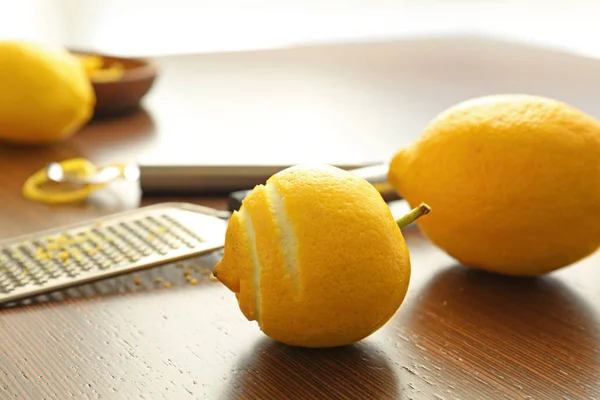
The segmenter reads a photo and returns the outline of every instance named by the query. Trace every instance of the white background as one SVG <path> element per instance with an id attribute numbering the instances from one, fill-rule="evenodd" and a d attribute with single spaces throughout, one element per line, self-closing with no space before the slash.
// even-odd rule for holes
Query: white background
<path id="1" fill-rule="evenodd" d="M 557 47 L 596 57 L 600 55 L 600 3 L 592 0 L 547 1 L 487 1 L 415 0 L 411 1 L 367 0 L 104 0 L 0 0 L 0 38 L 28 38 L 59 43 L 68 46 L 127 55 L 153 55 L 173 53 L 230 50 L 274 47 L 309 42 L 401 37 L 445 33 L 460 33 L 489 35 Z"/>

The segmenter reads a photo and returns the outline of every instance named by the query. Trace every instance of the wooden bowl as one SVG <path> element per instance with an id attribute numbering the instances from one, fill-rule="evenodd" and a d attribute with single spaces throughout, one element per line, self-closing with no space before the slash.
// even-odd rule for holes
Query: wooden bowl
<path id="1" fill-rule="evenodd" d="M 140 58 L 126 58 L 90 52 L 80 51 L 72 51 L 74 54 L 98 56 L 102 58 L 104 62 L 110 65 L 114 62 L 120 63 L 123 67 L 122 75 L 117 80 L 91 80 L 96 96 L 96 103 L 94 113 L 94 117 L 107 117 L 123 115 L 130 113 L 138 109 L 143 98 L 151 89 L 158 74 L 157 66 L 151 60 Z"/>

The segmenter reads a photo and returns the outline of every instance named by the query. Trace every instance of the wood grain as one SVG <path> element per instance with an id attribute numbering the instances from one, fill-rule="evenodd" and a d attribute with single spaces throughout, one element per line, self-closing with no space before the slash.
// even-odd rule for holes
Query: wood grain
<path id="1" fill-rule="evenodd" d="M 0 399 L 293 399 L 600 399 L 600 254 L 564 270 L 536 279 L 510 279 L 474 271 L 459 265 L 427 241 L 414 227 L 405 231 L 412 258 L 413 274 L 407 299 L 395 316 L 381 330 L 355 346 L 325 350 L 307 350 L 288 347 L 271 341 L 243 317 L 232 294 L 218 282 L 211 281 L 202 271 L 213 266 L 218 254 L 187 261 L 186 266 L 168 265 L 133 276 L 126 276 L 55 294 L 44 300 L 0 310 Z M 157 133 L 151 112 L 141 111 L 125 119 L 95 121 L 66 145 L 39 149 L 0 145 L 0 236 L 4 238 L 173 198 L 142 198 L 135 184 L 117 184 L 80 205 L 52 207 L 23 200 L 20 190 L 24 179 L 49 161 L 78 156 L 87 157 L 98 163 L 128 160 L 155 143 Z M 194 198 L 177 199 L 223 208 L 225 199 Z M 187 267 L 201 282 L 192 286 L 183 278 Z"/>

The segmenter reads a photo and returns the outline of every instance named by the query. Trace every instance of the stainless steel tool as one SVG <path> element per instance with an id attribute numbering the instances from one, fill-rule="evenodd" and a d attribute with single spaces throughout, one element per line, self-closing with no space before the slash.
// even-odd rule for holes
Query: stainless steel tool
<path id="1" fill-rule="evenodd" d="M 380 164 L 349 170 L 352 172 L 363 178 L 372 184 L 381 194 L 385 201 L 399 200 L 399 196 L 391 184 L 387 180 L 388 164 Z M 241 206 L 243 199 L 250 193 L 250 189 L 246 190 L 241 190 L 230 193 L 228 199 L 228 210 L 233 211 L 238 210 Z"/>
<path id="2" fill-rule="evenodd" d="M 232 192 L 249 190 L 258 184 L 264 183 L 271 175 L 286 167 L 232 166 L 217 166 L 210 168 L 195 168 L 191 167 L 185 171 L 180 170 L 174 171 L 168 168 L 164 168 L 140 166 L 134 164 L 110 165 L 97 168 L 93 174 L 85 174 L 65 169 L 59 162 L 52 162 L 46 166 L 45 171 L 49 180 L 58 183 L 81 185 L 103 185 L 121 177 L 130 181 L 139 181 L 143 192 L 147 194 L 168 192 L 172 194 L 171 189 L 176 192 L 184 188 L 186 193 Z M 377 164 L 357 168 L 351 167 L 342 167 L 362 177 L 374 185 L 386 199 L 392 199 L 397 196 L 393 188 L 387 181 L 388 164 Z"/>
<path id="3" fill-rule="evenodd" d="M 46 173 L 49 180 L 58 183 L 64 183 L 78 185 L 101 185 L 109 183 L 121 177 L 127 180 L 133 181 L 138 180 L 140 176 L 140 172 L 138 167 L 134 165 L 126 165 L 122 168 L 112 165 L 101 167 L 91 175 L 76 174 L 64 169 L 60 163 L 56 162 L 51 162 L 46 167 Z"/>
<path id="4" fill-rule="evenodd" d="M 38 295 L 53 291 L 147 268 L 185 258 L 192 257 L 211 252 L 224 246 L 226 225 L 230 212 L 183 203 L 165 203 L 112 215 L 104 218 L 27 235 L 0 242 L 0 304 Z M 60 165 L 49 164 L 46 170 L 48 177 L 56 182 L 85 185 L 102 184 L 114 179 L 127 168 L 99 167 L 93 175 L 80 175 L 64 172 Z M 396 199 L 397 195 L 387 180 L 387 165 L 381 164 L 350 170 L 374 185 L 386 200 Z M 237 210 L 249 190 L 231 192 L 229 200 L 229 211 Z M 135 170 L 129 178 L 136 179 Z"/>
<path id="5" fill-rule="evenodd" d="M 66 288 L 148 268 L 185 258 L 195 257 L 220 249 L 224 246 L 226 222 L 222 212 L 197 205 L 182 203 L 164 203 L 115 214 L 107 217 L 22 236 L 0 242 L 0 305 Z"/>

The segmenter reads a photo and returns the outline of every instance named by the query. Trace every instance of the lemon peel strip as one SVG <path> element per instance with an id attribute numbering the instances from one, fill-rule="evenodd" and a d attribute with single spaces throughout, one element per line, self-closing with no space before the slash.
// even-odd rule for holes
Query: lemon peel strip
<path id="1" fill-rule="evenodd" d="M 268 182 L 265 186 L 266 192 L 266 196 L 272 211 L 275 224 L 280 229 L 280 248 L 283 254 L 285 267 L 292 280 L 296 285 L 297 289 L 300 289 L 301 283 L 299 274 L 298 259 L 298 241 L 292 224 L 288 216 L 285 208 L 283 196 L 282 196 L 274 183 Z"/>
<path id="2" fill-rule="evenodd" d="M 256 242 L 256 234 L 253 225 L 250 213 L 245 206 L 238 211 L 238 215 L 243 231 L 245 232 L 250 250 L 252 266 L 252 279 L 254 286 L 255 319 L 261 325 L 261 310 L 262 306 L 261 293 L 261 277 L 262 265 L 260 262 Z"/>

